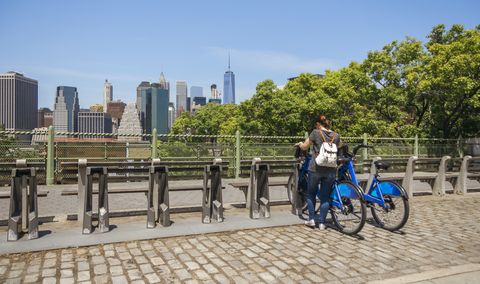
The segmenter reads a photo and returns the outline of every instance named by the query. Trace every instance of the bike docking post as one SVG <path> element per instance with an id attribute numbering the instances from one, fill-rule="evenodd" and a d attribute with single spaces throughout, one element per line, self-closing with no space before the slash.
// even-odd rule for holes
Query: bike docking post
<path id="1" fill-rule="evenodd" d="M 202 223 L 209 223 L 213 220 L 217 222 L 223 222 L 223 209 L 222 186 L 221 178 L 222 170 L 222 159 L 218 158 L 213 160 L 213 165 L 206 165 L 204 168 L 203 191 L 202 198 Z"/>
<path id="2" fill-rule="evenodd" d="M 270 216 L 269 189 L 268 176 L 269 168 L 269 164 L 261 164 L 261 158 L 254 158 L 252 162 L 251 168 L 249 188 L 250 196 L 250 219 L 269 218 Z"/>
<path id="3" fill-rule="evenodd" d="M 413 178 L 415 165 L 415 161 L 418 159 L 417 156 L 411 156 L 408 160 L 407 164 L 406 169 L 405 175 L 402 182 L 402 187 L 406 190 L 408 197 L 409 198 L 413 198 L 413 184 L 414 180 Z"/>
<path id="4" fill-rule="evenodd" d="M 463 157 L 463 158 L 459 173 L 459 175 L 455 186 L 454 191 L 457 194 L 466 194 L 467 192 L 468 167 L 469 161 L 471 158 L 472 160 L 472 156 L 467 155 Z"/>
<path id="5" fill-rule="evenodd" d="M 169 197 L 168 182 L 168 166 L 160 166 L 160 159 L 153 159 L 152 164 L 149 168 L 149 186 L 147 198 L 147 228 L 156 228 L 156 222 L 160 222 L 162 226 L 171 226 L 170 217 Z"/>
<path id="6" fill-rule="evenodd" d="M 293 179 L 292 183 L 293 183 L 295 189 L 293 190 L 292 191 L 292 200 L 293 198 L 292 206 L 291 210 L 292 214 L 300 216 L 301 214 L 302 216 L 302 203 L 301 196 L 299 193 L 299 171 L 301 168 L 301 164 L 297 162 L 293 165 L 294 170 L 293 173 Z"/>
<path id="7" fill-rule="evenodd" d="M 433 186 L 432 193 L 440 196 L 444 196 L 445 194 L 446 173 L 446 162 L 452 158 L 449 156 L 443 156 L 440 162 L 438 173 Z"/>
<path id="8" fill-rule="evenodd" d="M 383 158 L 379 157 L 374 157 L 371 164 L 369 176 L 367 183 L 367 184 L 364 190 L 367 191 L 370 189 L 374 178 L 377 173 L 377 169 L 375 163 L 375 162 L 380 160 Z"/>
<path id="9" fill-rule="evenodd" d="M 82 234 L 89 234 L 93 232 L 93 226 L 92 222 L 93 212 L 93 178 L 96 174 L 99 180 L 98 197 L 98 227 L 100 232 L 109 232 L 109 225 L 108 191 L 108 172 L 106 167 L 87 167 L 87 160 L 83 159 L 79 161 L 79 175 L 78 179 L 79 189 L 79 201 L 83 201 L 82 212 L 79 213 L 79 219 L 81 215 L 82 229 Z"/>
<path id="10" fill-rule="evenodd" d="M 8 227 L 7 241 L 15 241 L 19 239 L 20 235 L 25 232 L 28 232 L 28 239 L 34 239 L 38 238 L 38 214 L 37 191 L 37 186 L 36 171 L 34 167 L 27 167 L 27 163 L 26 160 L 16 160 L 16 168 L 12 169 L 12 174 L 10 202 L 9 212 Z"/>

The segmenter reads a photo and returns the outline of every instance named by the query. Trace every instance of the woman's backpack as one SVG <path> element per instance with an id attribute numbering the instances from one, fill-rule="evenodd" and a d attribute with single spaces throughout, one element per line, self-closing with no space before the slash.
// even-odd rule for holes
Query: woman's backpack
<path id="1" fill-rule="evenodd" d="M 326 140 L 322 130 L 320 130 L 320 134 L 322 135 L 324 141 L 321 146 L 318 154 L 316 158 L 315 157 L 315 161 L 318 166 L 327 167 L 337 167 L 337 145 L 333 143 L 334 140 L 336 135 L 334 134 L 330 142 L 326 142 Z"/>

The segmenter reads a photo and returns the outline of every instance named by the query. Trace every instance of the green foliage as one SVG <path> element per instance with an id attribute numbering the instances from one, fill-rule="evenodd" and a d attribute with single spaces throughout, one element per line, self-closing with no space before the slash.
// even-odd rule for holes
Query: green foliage
<path id="1" fill-rule="evenodd" d="M 302 74 L 290 81 L 282 88 L 278 88 L 272 80 L 266 80 L 259 83 L 253 96 L 238 106 L 209 104 L 193 115 L 184 114 L 175 121 L 173 133 L 212 134 L 234 134 L 238 128 L 243 135 L 274 135 L 285 136 L 300 135 L 312 129 L 316 118 L 320 114 L 326 115 L 332 122 L 332 127 L 344 136 L 359 136 L 366 132 L 369 136 L 386 137 L 413 137 L 414 135 L 447 138 L 478 136 L 480 132 L 480 25 L 470 31 L 459 25 L 453 25 L 448 31 L 443 24 L 433 28 L 426 43 L 409 37 L 402 41 L 393 41 L 377 51 L 371 51 L 363 62 L 353 62 L 347 66 L 335 71 L 327 71 L 323 78 L 310 74 Z"/>

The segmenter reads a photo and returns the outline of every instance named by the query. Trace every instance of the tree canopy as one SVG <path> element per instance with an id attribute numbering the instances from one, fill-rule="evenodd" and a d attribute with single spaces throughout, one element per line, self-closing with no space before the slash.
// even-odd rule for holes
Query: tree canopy
<path id="1" fill-rule="evenodd" d="M 323 77 L 311 74 L 301 74 L 280 89 L 271 79 L 258 83 L 254 96 L 238 105 L 209 104 L 193 114 L 183 114 L 176 120 L 172 130 L 174 133 L 211 134 L 234 134 L 237 129 L 243 134 L 254 135 L 300 135 L 312 129 L 315 118 L 320 114 L 326 115 L 332 122 L 332 128 L 346 136 L 359 136 L 364 133 L 380 137 L 411 137 L 416 134 L 425 137 L 452 138 L 478 136 L 480 132 L 480 26 L 467 31 L 462 25 L 453 25 L 448 31 L 444 25 L 438 25 L 432 29 L 425 43 L 409 37 L 402 41 L 393 41 L 379 50 L 369 52 L 363 62 L 352 62 L 347 66 L 336 71 L 327 70 Z"/>

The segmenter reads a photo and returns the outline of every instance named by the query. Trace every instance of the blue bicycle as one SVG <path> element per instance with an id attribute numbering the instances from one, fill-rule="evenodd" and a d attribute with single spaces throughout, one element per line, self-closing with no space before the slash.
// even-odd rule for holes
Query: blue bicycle
<path id="1" fill-rule="evenodd" d="M 371 208 L 372 217 L 379 226 L 390 231 L 396 231 L 400 229 L 407 223 L 409 216 L 409 207 L 408 196 L 404 188 L 396 182 L 379 180 L 379 171 L 388 169 L 390 164 L 379 160 L 374 162 L 376 171 L 371 182 L 366 185 L 366 189 L 364 195 L 364 199 L 367 207 Z M 358 150 L 362 148 L 368 148 L 373 149 L 373 146 L 361 144 L 355 147 L 351 154 L 348 150 L 347 144 L 339 148 L 338 162 L 343 165 L 339 168 L 338 175 L 339 179 L 350 181 L 359 186 L 355 173 L 353 161 Z"/>
<path id="2" fill-rule="evenodd" d="M 363 192 L 359 186 L 348 180 L 336 180 L 333 185 L 330 204 L 330 211 L 333 222 L 339 231 L 349 235 L 354 235 L 361 231 L 366 221 L 366 207 L 363 198 Z M 303 212 L 306 210 L 306 194 L 308 186 L 308 166 L 312 159 L 310 155 L 305 151 L 303 151 L 297 147 L 295 156 L 300 163 L 298 171 L 298 184 L 295 184 L 293 174 L 289 179 L 287 189 L 288 196 L 291 202 L 293 202 L 293 190 L 297 191 Z M 316 211 L 318 212 L 318 207 Z"/>

